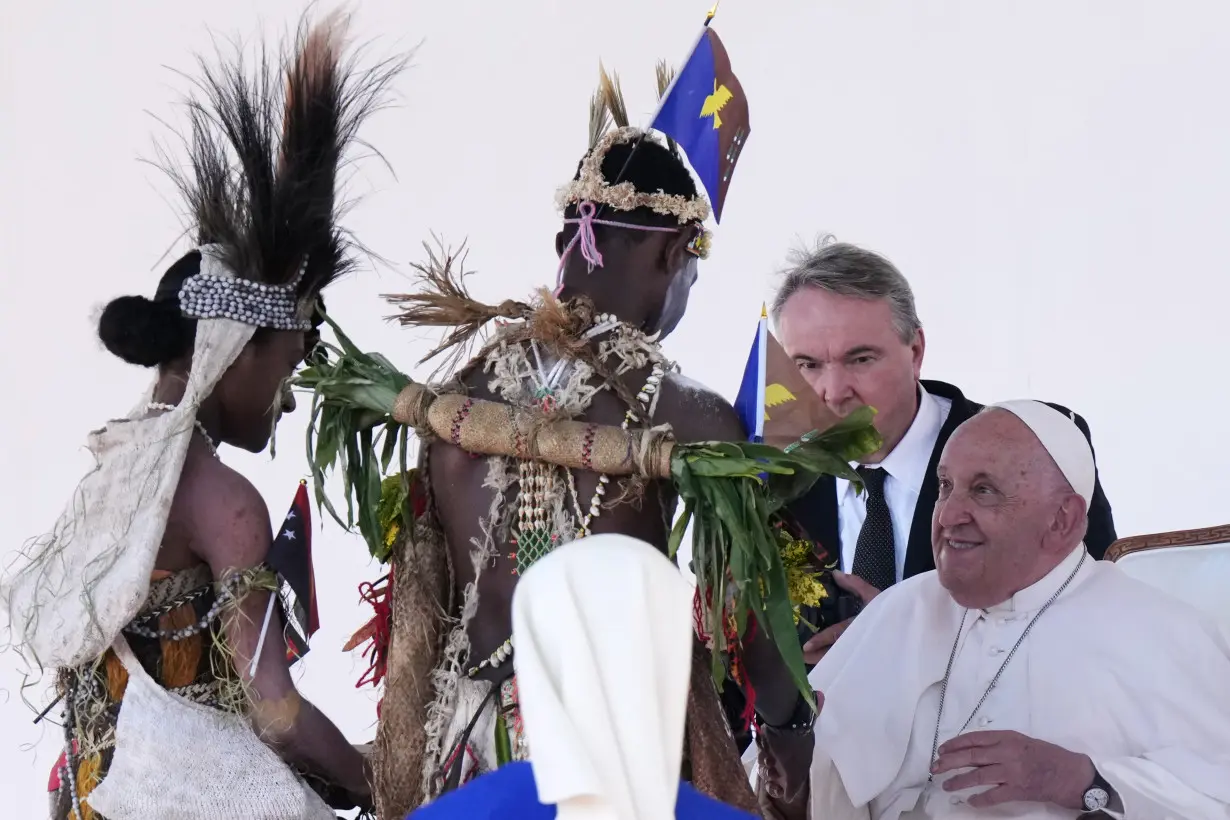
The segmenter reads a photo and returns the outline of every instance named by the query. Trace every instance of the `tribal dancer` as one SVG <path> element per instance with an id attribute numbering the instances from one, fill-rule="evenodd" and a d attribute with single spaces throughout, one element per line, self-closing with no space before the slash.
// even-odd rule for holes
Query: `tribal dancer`
<path id="1" fill-rule="evenodd" d="M 527 324 L 512 324 L 460 378 L 470 397 L 501 401 L 598 424 L 648 427 L 669 425 L 677 441 L 737 441 L 745 438 L 736 413 L 719 395 L 681 379 L 659 344 L 682 319 L 700 258 L 708 252 L 708 236 L 702 225 L 710 209 L 680 157 L 647 134 L 621 122 L 624 107 L 605 82 L 607 106 L 619 127 L 595 138 L 575 178 L 561 193 L 565 225 L 556 238 L 560 261 L 558 297 L 577 332 L 564 342 L 577 348 L 573 357 L 565 357 L 526 335 Z M 572 471 L 538 461 L 476 460 L 451 442 L 430 444 L 428 475 L 459 590 L 464 590 L 461 612 L 474 614 L 452 639 L 463 661 L 458 679 L 438 695 L 428 740 L 440 739 L 433 767 L 438 789 L 451 786 L 503 763 L 496 733 L 499 720 L 508 727 L 507 758 L 524 760 L 528 754 L 516 709 L 516 685 L 511 673 L 511 598 L 518 575 L 557 545 L 590 533 L 623 532 L 665 549 L 676 502 L 669 483 L 654 482 L 635 488 L 613 486 L 609 477 L 593 471 Z M 621 494 L 635 495 L 635 503 L 607 505 Z M 724 733 L 711 741 L 735 748 Z"/>
<path id="2" fill-rule="evenodd" d="M 671 527 L 678 498 L 684 497 L 705 541 L 703 578 L 713 579 L 735 566 L 744 584 L 729 600 L 767 613 L 773 595 L 779 645 L 795 648 L 799 685 L 805 685 L 780 559 L 768 524 L 773 511 L 759 478 L 782 453 L 763 446 L 748 458 L 737 445 L 691 445 L 687 442 L 743 442 L 745 433 L 734 409 L 719 396 L 682 378 L 659 345 L 682 318 L 699 261 L 709 253 L 708 204 L 674 147 L 628 125 L 617 86 L 607 75 L 591 110 L 591 146 L 572 181 L 560 191 L 565 223 L 556 240 L 560 258 L 558 287 L 529 304 L 509 300 L 494 308 L 470 299 L 448 254 L 422 267 L 424 289 L 396 298 L 404 325 L 451 328 L 451 335 L 430 357 L 450 350 L 456 358 L 489 321 L 498 326 L 481 351 L 444 384 L 414 385 L 380 357 L 361 353 L 341 332 L 336 362 L 305 372 L 299 383 L 315 391 L 311 447 L 319 493 L 324 472 L 344 457 L 348 492 L 373 555 L 391 560 L 390 593 L 360 637 L 374 638 L 374 670 L 385 686 L 375 747 L 376 798 L 380 816 L 394 819 L 485 772 L 534 753 L 522 730 L 512 669 L 510 603 L 519 574 L 560 544 L 597 532 L 624 533 L 665 549 L 683 533 Z M 702 792 L 751 811 L 756 805 L 713 686 L 714 662 L 703 644 L 695 642 L 684 773 Z M 725 653 L 727 596 L 705 583 L 696 610 L 719 660 Z M 399 440 L 404 458 L 408 428 L 422 441 L 417 469 L 387 480 L 379 507 L 371 495 Z M 858 436 L 815 444 L 832 464 L 841 465 Z M 799 461 L 789 468 L 792 482 L 803 487 L 823 469 Z M 727 503 L 746 511 L 737 521 L 714 510 Z"/>
<path id="3" fill-rule="evenodd" d="M 255 453 L 265 450 L 280 414 L 294 409 L 285 383 L 304 358 L 319 291 L 354 265 L 351 243 L 336 222 L 338 170 L 361 122 L 376 108 L 402 63 L 395 61 L 358 73 L 341 64 L 345 21 L 336 15 L 298 34 L 293 55 L 248 77 L 240 61 L 206 70 L 199 86 L 205 98 L 190 101 L 190 171 L 170 171 L 191 210 L 197 246 L 165 271 L 153 299 L 126 295 L 106 305 L 97 332 L 108 350 L 129 363 L 158 369 L 154 385 L 130 415 L 89 436 L 97 467 L 81 482 L 55 528 L 26 551 L 26 564 L 5 580 L 3 598 L 19 647 L 34 667 L 55 669 L 67 736 L 55 817 L 75 820 L 245 817 L 334 820 L 336 809 L 370 806 L 369 768 L 363 756 L 321 712 L 300 696 L 290 678 L 280 610 L 270 603 L 286 582 L 265 563 L 272 539 L 267 507 L 252 484 L 220 460 L 217 447 L 224 443 Z"/>

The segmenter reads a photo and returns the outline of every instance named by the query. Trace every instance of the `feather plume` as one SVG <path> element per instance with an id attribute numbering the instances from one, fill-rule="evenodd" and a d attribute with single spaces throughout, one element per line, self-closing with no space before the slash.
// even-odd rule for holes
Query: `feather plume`
<path id="1" fill-rule="evenodd" d="M 618 128 L 624 128 L 629 126 L 629 122 L 626 105 L 624 100 L 618 75 L 609 74 L 600 63 L 600 91 L 605 100 L 607 109 L 614 124 Z"/>
<path id="2" fill-rule="evenodd" d="M 676 75 L 676 69 L 668 64 L 665 60 L 660 60 L 656 66 L 657 91 L 659 102 L 663 99 Z M 680 155 L 677 143 L 667 135 L 666 140 L 668 149 L 678 158 Z"/>
<path id="3" fill-rule="evenodd" d="M 464 281 L 470 272 L 465 269 L 466 252 L 464 244 L 456 251 L 446 248 L 437 240 L 439 252 L 423 242 L 428 257 L 425 263 L 412 263 L 411 267 L 418 273 L 419 290 L 412 293 L 383 295 L 385 300 L 402 310 L 391 318 L 403 326 L 452 328 L 441 343 L 420 360 L 420 365 L 447 351 L 451 353 L 441 369 L 451 369 L 463 358 L 484 326 L 496 319 L 520 320 L 530 313 L 531 307 L 525 303 L 507 300 L 496 306 L 481 303 L 470 296 Z"/>
<path id="4" fill-rule="evenodd" d="M 656 74 L 658 99 L 662 100 L 674 79 L 677 72 L 674 67 L 670 66 L 665 60 L 660 60 L 656 65 Z"/>
<path id="5" fill-rule="evenodd" d="M 312 27 L 301 21 L 289 54 L 273 59 L 262 47 L 251 71 L 239 51 L 228 59 L 219 54 L 216 66 L 199 59 L 201 76 L 187 102 L 190 126 L 188 171 L 182 171 L 162 153 L 162 164 L 189 206 L 196 242 L 222 244 L 225 263 L 240 277 L 271 284 L 289 282 L 307 262 L 298 292 L 302 301 L 312 300 L 326 284 L 353 268 L 357 244 L 337 223 L 346 206 L 337 199 L 338 174 L 364 120 L 385 105 L 389 86 L 409 60 L 409 54 L 360 71 L 342 56 L 348 18 L 335 12 Z"/>
<path id="6" fill-rule="evenodd" d="M 526 330 L 529 338 L 541 343 L 553 354 L 560 357 L 586 360 L 595 358 L 590 351 L 590 341 L 584 337 L 584 331 L 593 326 L 597 313 L 591 300 L 581 296 L 566 303 L 559 301 L 546 287 L 537 290 L 533 313 L 528 317 Z"/>
<path id="7" fill-rule="evenodd" d="M 609 130 L 611 123 L 609 111 L 607 107 L 605 96 L 600 86 L 591 98 L 589 110 L 589 149 L 592 150 Z"/>

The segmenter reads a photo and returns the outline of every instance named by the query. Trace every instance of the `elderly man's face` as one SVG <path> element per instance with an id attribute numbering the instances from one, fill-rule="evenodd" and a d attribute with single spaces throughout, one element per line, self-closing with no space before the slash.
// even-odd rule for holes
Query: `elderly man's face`
<path id="1" fill-rule="evenodd" d="M 875 425 L 885 442 L 881 451 L 865 461 L 875 463 L 894 448 L 912 424 L 917 407 L 917 387 L 924 351 L 924 340 L 921 330 L 909 344 L 903 341 L 896 329 L 890 304 L 883 299 L 869 300 L 832 294 L 816 288 L 804 288 L 790 297 L 781 309 L 778 325 L 780 341 L 814 391 L 835 414 L 842 418 L 865 404 L 877 410 Z"/>
<path id="2" fill-rule="evenodd" d="M 1024 423 L 1007 411 L 993 410 L 974 417 L 957 429 L 943 450 L 938 467 L 939 492 L 932 523 L 933 552 L 940 581 L 958 603 L 968 608 L 987 608 L 998 604 L 1039 580 L 1065 557 L 1071 545 L 1071 504 L 1064 501 L 1074 495 L 1046 451 Z"/>

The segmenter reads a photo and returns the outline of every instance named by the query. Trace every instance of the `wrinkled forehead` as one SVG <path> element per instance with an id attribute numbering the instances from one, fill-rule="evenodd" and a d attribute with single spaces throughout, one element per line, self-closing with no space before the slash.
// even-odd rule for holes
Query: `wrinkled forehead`
<path id="1" fill-rule="evenodd" d="M 827 351 L 839 355 L 848 348 L 861 345 L 880 347 L 902 344 L 895 327 L 892 309 L 887 300 L 862 298 L 837 294 L 811 285 L 805 285 L 789 297 L 781 307 L 777 323 L 782 342 L 788 349 L 792 346 L 832 349 Z"/>
<path id="2" fill-rule="evenodd" d="M 1041 443 L 1029 428 L 1013 414 L 999 409 L 990 409 L 979 413 L 959 425 L 943 448 L 938 465 L 940 472 L 953 476 L 964 476 L 986 474 L 1006 480 L 1020 480 L 1027 477 L 1040 456 L 1045 455 Z"/>

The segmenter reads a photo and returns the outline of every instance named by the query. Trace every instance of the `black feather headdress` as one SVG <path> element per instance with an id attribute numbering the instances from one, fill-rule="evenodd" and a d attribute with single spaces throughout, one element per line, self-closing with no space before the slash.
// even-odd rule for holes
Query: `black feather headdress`
<path id="1" fill-rule="evenodd" d="M 250 74 L 241 54 L 212 66 L 202 60 L 196 94 L 188 99 L 190 134 L 185 140 L 190 154 L 187 173 L 163 163 L 185 199 L 198 245 L 215 245 L 214 255 L 238 278 L 268 285 L 295 284 L 295 300 L 305 314 L 322 288 L 355 266 L 355 242 L 337 223 L 345 205 L 338 200 L 338 176 L 361 123 L 382 106 L 394 76 L 405 66 L 405 59 L 388 60 L 361 71 L 343 57 L 347 18 L 335 13 L 311 27 L 301 22 L 291 52 L 271 61 L 263 49 Z"/>

